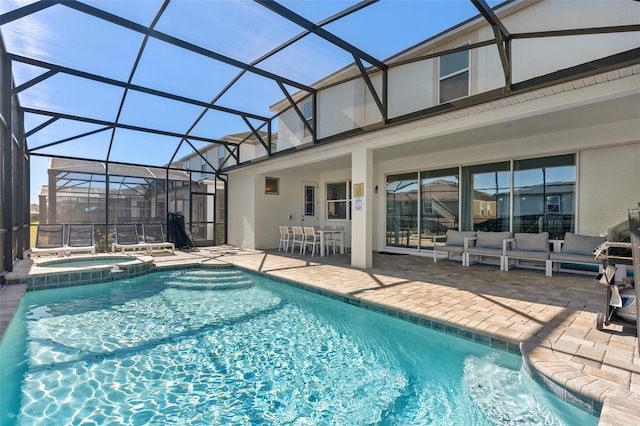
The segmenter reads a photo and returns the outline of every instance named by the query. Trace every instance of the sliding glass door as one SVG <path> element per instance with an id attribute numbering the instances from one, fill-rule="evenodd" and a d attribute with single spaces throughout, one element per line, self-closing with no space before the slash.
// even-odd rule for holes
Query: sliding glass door
<path id="1" fill-rule="evenodd" d="M 526 232 L 549 232 L 551 238 L 563 238 L 565 232 L 574 232 L 575 226 L 576 163 L 574 154 L 518 160 L 426 171 L 417 171 L 386 176 L 386 246 L 393 247 L 432 249 L 435 236 L 443 235 L 450 229 L 467 231 L 472 230 Z"/>

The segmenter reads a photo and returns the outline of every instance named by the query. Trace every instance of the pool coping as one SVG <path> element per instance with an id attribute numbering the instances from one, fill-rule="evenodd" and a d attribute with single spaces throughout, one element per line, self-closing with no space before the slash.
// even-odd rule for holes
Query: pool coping
<path id="1" fill-rule="evenodd" d="M 629 424 L 629 420 L 640 420 L 639 395 L 620 384 L 589 375 L 578 370 L 556 354 L 551 342 L 536 338 L 517 341 L 506 339 L 499 333 L 492 333 L 492 329 L 483 334 L 446 321 L 412 313 L 388 306 L 370 302 L 356 297 L 314 286 L 304 282 L 278 276 L 255 267 L 247 267 L 236 263 L 233 258 L 219 259 L 220 255 L 184 261 L 155 264 L 147 272 L 208 268 L 234 268 L 290 285 L 337 300 L 429 328 L 513 353 L 521 355 L 524 367 L 535 380 L 561 399 L 589 413 L 599 416 L 599 425 L 610 425 Z M 22 294 L 26 291 L 26 284 L 11 284 L 0 289 L 4 302 L 6 287 L 23 287 Z M 640 367 L 634 364 L 632 369 L 640 371 Z M 265 254 L 265 252 L 254 251 L 250 254 Z M 306 266 L 317 266 L 322 264 L 313 263 Z M 355 272 L 362 270 L 351 268 Z M 3 335 L 5 327 L 0 330 Z M 234 252 L 226 254 L 238 254 Z M 233 249 L 239 251 L 244 249 Z"/>

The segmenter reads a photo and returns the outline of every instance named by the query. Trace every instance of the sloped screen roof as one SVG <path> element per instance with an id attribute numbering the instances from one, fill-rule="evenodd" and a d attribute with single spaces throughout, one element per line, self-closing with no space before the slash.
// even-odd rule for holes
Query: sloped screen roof
<path id="1" fill-rule="evenodd" d="M 318 81 L 348 68 L 372 86 L 367 73 L 386 69 L 395 55 L 456 26 L 474 19 L 485 20 L 495 31 L 479 43 L 497 45 L 508 79 L 508 41 L 513 37 L 492 10 L 518 1 L 461 1 L 369 0 L 357 1 L 247 0 L 148 0 L 144 1 L 72 0 L 3 0 L 0 4 L 0 31 L 7 50 L 21 107 L 24 112 L 29 154 L 74 159 L 84 159 L 161 167 L 217 143 L 236 148 L 237 144 L 224 139 L 226 135 L 253 134 L 267 150 L 270 136 L 275 133 L 272 107 L 284 100 L 290 105 L 295 94 L 314 94 Z M 638 31 L 638 24 L 621 28 L 600 28 L 593 32 Z M 565 35 L 579 34 L 581 29 L 571 29 Z"/>
<path id="2" fill-rule="evenodd" d="M 0 27 L 7 51 L 10 55 L 16 88 L 25 117 L 28 144 L 31 154 L 159 166 L 164 166 L 189 153 L 223 139 L 225 135 L 266 130 L 273 113 L 269 108 L 296 91 L 311 92 L 315 82 L 358 61 L 365 67 L 384 68 L 385 59 L 478 14 L 499 2 L 469 1 L 299 1 L 233 0 L 227 1 L 166 0 L 130 1 L 43 1 L 3 0 L 0 4 Z"/>

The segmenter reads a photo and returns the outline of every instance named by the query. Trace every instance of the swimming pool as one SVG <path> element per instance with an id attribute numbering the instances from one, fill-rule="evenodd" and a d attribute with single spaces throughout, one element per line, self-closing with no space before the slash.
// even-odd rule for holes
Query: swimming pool
<path id="1" fill-rule="evenodd" d="M 554 398 L 530 379 L 521 367 L 521 357 L 323 297 L 233 269 L 198 269 L 150 274 L 130 280 L 27 293 L 0 346 L 1 365 L 18 365 L 17 369 L 2 368 L 2 424 L 61 424 L 87 422 L 97 424 L 178 424 L 407 425 L 567 424 L 596 425 L 597 419 Z"/>

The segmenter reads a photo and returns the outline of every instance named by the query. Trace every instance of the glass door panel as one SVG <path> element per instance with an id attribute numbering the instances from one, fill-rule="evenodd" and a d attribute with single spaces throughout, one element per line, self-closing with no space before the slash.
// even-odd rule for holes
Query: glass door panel
<path id="1" fill-rule="evenodd" d="M 387 176 L 386 185 L 386 245 L 396 247 L 418 248 L 418 203 L 419 194 L 418 173 L 414 172 Z"/>
<path id="2" fill-rule="evenodd" d="M 574 232 L 575 224 L 575 197 L 576 175 L 575 158 L 574 154 L 558 156 L 514 161 L 514 196 L 513 231 L 534 233 L 549 232 L 551 239 L 563 239 L 566 232 Z"/>
<path id="3" fill-rule="evenodd" d="M 426 171 L 421 173 L 421 206 L 420 247 L 423 249 L 433 249 L 433 237 L 446 234 L 447 230 L 452 229 L 457 230 L 459 226 L 459 168 L 441 169 L 443 170 Z"/>
<path id="4" fill-rule="evenodd" d="M 510 231 L 510 162 L 505 162 L 463 167 L 463 213 L 462 230 L 503 231 Z"/>

